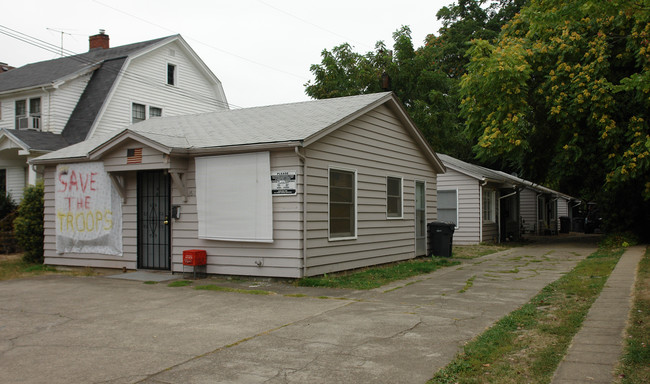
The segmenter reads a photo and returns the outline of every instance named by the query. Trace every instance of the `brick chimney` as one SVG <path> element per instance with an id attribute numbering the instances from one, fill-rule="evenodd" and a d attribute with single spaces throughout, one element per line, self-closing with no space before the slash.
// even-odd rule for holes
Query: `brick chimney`
<path id="1" fill-rule="evenodd" d="M 100 34 L 94 35 L 89 37 L 89 50 L 100 49 L 108 49 L 109 47 L 109 36 L 105 34 L 105 30 L 100 28 L 99 33 Z"/>

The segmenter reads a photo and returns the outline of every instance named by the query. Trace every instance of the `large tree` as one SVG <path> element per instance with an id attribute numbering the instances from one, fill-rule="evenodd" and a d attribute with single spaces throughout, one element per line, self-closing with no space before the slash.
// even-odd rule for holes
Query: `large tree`
<path id="1" fill-rule="evenodd" d="M 394 45 L 389 50 L 383 42 L 377 42 L 375 50 L 364 54 L 355 53 L 350 45 L 346 43 L 329 50 L 322 50 L 322 62 L 310 67 L 315 79 L 305 84 L 307 94 L 317 99 L 378 92 L 385 88 L 394 91 L 406 107 L 408 112 L 435 150 L 465 160 L 473 159 L 471 139 L 464 134 L 463 124 L 458 115 L 460 102 L 458 81 L 468 60 L 464 55 L 470 41 L 474 37 L 496 38 L 502 25 L 511 18 L 526 0 L 460 0 L 438 11 L 437 16 L 443 23 L 439 36 L 428 35 L 422 47 L 415 48 L 411 36 L 411 30 L 404 25 L 393 34 Z M 388 78 L 391 84 L 382 82 Z"/>
<path id="2" fill-rule="evenodd" d="M 522 172 L 524 176 L 538 182 L 544 182 L 571 194 L 600 200 L 612 227 L 641 230 L 649 224 L 650 206 L 650 133 L 648 122 L 650 111 L 650 53 L 647 48 L 650 37 L 650 0 L 532 0 L 503 30 L 495 43 L 477 39 L 469 51 L 471 59 L 461 83 L 462 104 L 461 109 L 469 134 L 479 139 L 474 151 L 483 159 L 504 159 Z"/>

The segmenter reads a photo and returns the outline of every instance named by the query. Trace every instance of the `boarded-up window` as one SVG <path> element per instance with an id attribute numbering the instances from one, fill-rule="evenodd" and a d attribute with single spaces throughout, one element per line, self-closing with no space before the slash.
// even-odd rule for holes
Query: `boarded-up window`
<path id="1" fill-rule="evenodd" d="M 329 169 L 329 239 L 355 238 L 356 234 L 356 173 L 352 171 L 333 169 Z"/>
<path id="2" fill-rule="evenodd" d="M 402 218 L 402 208 L 403 204 L 402 193 L 402 179 L 393 177 L 387 177 L 387 217 L 392 218 Z"/>
<path id="3" fill-rule="evenodd" d="M 198 237 L 204 239 L 232 241 L 273 242 L 273 223 L 269 151 L 243 154 L 203 157 L 196 158 L 196 189 L 198 220 Z"/>
<path id="4" fill-rule="evenodd" d="M 456 227 L 458 226 L 457 207 L 457 190 L 438 190 L 438 220 L 440 221 L 454 223 Z"/>

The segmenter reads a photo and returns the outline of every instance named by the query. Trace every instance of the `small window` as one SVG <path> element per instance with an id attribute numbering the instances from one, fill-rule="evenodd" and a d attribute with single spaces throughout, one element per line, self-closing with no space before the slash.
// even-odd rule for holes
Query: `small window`
<path id="1" fill-rule="evenodd" d="M 26 100 L 15 100 L 15 129 L 26 129 L 28 126 Z"/>
<path id="2" fill-rule="evenodd" d="M 176 65 L 171 64 L 167 64 L 167 84 L 170 85 L 175 85 L 176 83 Z"/>
<path id="3" fill-rule="evenodd" d="M 495 192 L 492 190 L 483 190 L 483 220 L 489 222 L 495 222 L 495 215 L 496 211 L 495 200 Z"/>
<path id="4" fill-rule="evenodd" d="M 162 115 L 162 108 L 154 107 L 150 107 L 149 110 L 149 117 L 161 117 Z"/>
<path id="5" fill-rule="evenodd" d="M 30 109 L 29 113 L 30 117 L 29 122 L 30 125 L 29 128 L 38 129 L 40 130 L 41 108 L 41 98 L 36 98 L 30 99 Z"/>
<path id="6" fill-rule="evenodd" d="M 457 206 L 457 190 L 438 190 L 438 220 L 440 221 L 454 223 L 456 227 L 458 227 Z"/>
<path id="7" fill-rule="evenodd" d="M 134 103 L 132 105 L 132 123 L 135 123 L 146 120 L 146 109 L 145 105 Z"/>
<path id="8" fill-rule="evenodd" d="M 356 237 L 356 176 L 355 172 L 342 170 L 330 169 L 329 174 L 329 235 L 330 239 L 337 239 L 352 238 Z"/>
<path id="9" fill-rule="evenodd" d="M 387 199 L 387 217 L 392 218 L 402 218 L 402 208 L 403 204 L 402 199 L 402 179 L 393 177 L 387 177 L 387 185 L 386 189 Z"/>

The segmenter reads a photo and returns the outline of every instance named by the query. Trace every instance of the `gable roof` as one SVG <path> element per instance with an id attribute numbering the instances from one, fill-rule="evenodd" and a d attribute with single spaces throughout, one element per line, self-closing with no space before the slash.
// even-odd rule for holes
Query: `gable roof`
<path id="1" fill-rule="evenodd" d="M 12 141 L 20 137 L 22 141 L 14 143 L 26 150 L 44 152 L 57 150 L 85 140 L 96 121 L 117 79 L 123 71 L 128 59 L 143 54 L 160 45 L 178 40 L 198 62 L 212 79 L 219 81 L 184 41 L 180 35 L 171 36 L 105 49 L 94 49 L 86 53 L 29 64 L 0 75 L 0 94 L 4 94 L 44 87 L 54 87 L 66 81 L 91 72 L 92 75 L 60 135 L 44 132 L 33 131 L 25 134 L 4 135 Z"/>
<path id="2" fill-rule="evenodd" d="M 85 53 L 63 57 L 56 59 L 28 64 L 18 68 L 0 74 L 0 93 L 10 92 L 51 85 L 90 71 L 96 66 L 105 61 L 126 57 L 160 42 L 175 36 L 170 36 L 106 49 L 95 49 Z"/>
<path id="3" fill-rule="evenodd" d="M 13 142 L 23 150 L 28 151 L 36 150 L 39 151 L 54 151 L 69 145 L 62 136 L 53 133 L 30 130 L 24 130 L 2 129 L 0 132 L 0 138 L 5 137 Z"/>
<path id="4" fill-rule="evenodd" d="M 445 166 L 480 181 L 486 181 L 499 184 L 518 185 L 522 183 L 515 178 L 505 173 L 477 165 L 465 162 L 447 155 L 441 154 L 437 154 L 445 165 Z"/>
<path id="5" fill-rule="evenodd" d="M 70 116 L 61 134 L 65 140 L 69 145 L 85 140 L 101 109 L 111 90 L 113 84 L 117 78 L 127 58 L 125 57 L 105 61 L 93 74 L 73 111 Z"/>
<path id="6" fill-rule="evenodd" d="M 269 148 L 276 146 L 307 146 L 329 133 L 382 104 L 386 105 L 393 110 L 438 172 L 444 172 L 444 166 L 417 128 L 408 117 L 401 104 L 391 92 L 380 93 L 250 108 L 220 111 L 202 114 L 148 119 L 111 135 L 86 141 L 37 158 L 33 163 L 50 163 L 75 159 L 89 159 L 128 137 L 143 142 L 155 143 L 167 149 L 167 153 L 174 152 L 200 154 L 237 150 Z"/>

